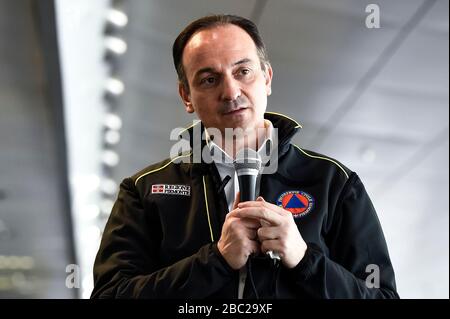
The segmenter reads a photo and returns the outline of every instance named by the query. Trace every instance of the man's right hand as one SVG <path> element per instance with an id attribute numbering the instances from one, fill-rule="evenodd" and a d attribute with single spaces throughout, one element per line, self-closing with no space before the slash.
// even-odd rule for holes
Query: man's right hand
<path id="1" fill-rule="evenodd" d="M 220 252 L 227 262 L 233 269 L 237 270 L 243 267 L 252 253 L 260 253 L 260 243 L 258 240 L 257 231 L 261 226 L 260 222 L 254 219 L 242 218 L 236 217 L 235 215 L 239 208 L 237 208 L 239 201 L 239 193 L 238 193 L 235 200 L 232 211 L 228 213 L 222 228 L 222 233 L 217 246 Z"/>

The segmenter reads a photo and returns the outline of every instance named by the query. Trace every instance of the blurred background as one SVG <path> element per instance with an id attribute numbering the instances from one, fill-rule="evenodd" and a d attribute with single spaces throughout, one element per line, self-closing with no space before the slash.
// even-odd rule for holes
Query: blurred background
<path id="1" fill-rule="evenodd" d="M 402 298 L 449 298 L 449 2 L 445 0 L 182 0 L 54 0 L 0 0 L 0 298 L 88 298 L 92 288 L 92 267 L 102 231 L 116 197 L 119 181 L 151 163 L 167 158 L 173 142 L 168 138 L 172 128 L 189 126 L 194 118 L 186 113 L 177 93 L 177 80 L 171 56 L 171 46 L 178 33 L 193 19 L 212 13 L 233 13 L 252 19 L 259 27 L 266 44 L 274 71 L 273 93 L 269 100 L 268 110 L 285 114 L 300 122 L 304 127 L 294 140 L 298 146 L 334 157 L 359 174 L 372 198 L 382 224 L 396 274 L 398 292 Z"/>

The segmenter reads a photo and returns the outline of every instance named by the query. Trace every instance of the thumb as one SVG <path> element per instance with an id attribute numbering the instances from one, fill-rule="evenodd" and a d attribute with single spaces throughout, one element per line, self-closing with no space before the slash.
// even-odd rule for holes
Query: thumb
<path id="1" fill-rule="evenodd" d="M 267 221 L 262 219 L 260 220 L 261 226 L 265 227 L 270 226 L 270 223 Z M 258 199 L 257 197 L 256 201 L 265 202 L 264 198 L 262 196 L 258 196 Z"/>
<path id="2" fill-rule="evenodd" d="M 237 208 L 240 201 L 240 192 L 237 192 L 233 206 L 232 210 L 233 208 L 233 210 Z"/>

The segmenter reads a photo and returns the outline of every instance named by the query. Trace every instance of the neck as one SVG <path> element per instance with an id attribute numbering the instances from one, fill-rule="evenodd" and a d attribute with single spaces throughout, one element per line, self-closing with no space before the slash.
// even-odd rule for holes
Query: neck
<path id="1" fill-rule="evenodd" d="M 268 136 L 268 130 L 263 119 L 261 124 L 251 129 L 245 129 L 240 128 L 230 129 L 225 130 L 221 133 L 223 138 L 215 141 L 230 157 L 235 158 L 236 153 L 240 150 L 244 148 L 250 148 L 257 151 L 266 139 Z"/>

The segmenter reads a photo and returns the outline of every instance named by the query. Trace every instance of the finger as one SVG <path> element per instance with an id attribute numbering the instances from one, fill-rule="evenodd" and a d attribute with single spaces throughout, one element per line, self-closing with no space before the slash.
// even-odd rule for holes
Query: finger
<path id="1" fill-rule="evenodd" d="M 260 253 L 261 251 L 261 246 L 259 242 L 257 241 L 251 240 L 249 244 L 250 250 L 250 254 L 256 254 L 256 255 Z"/>
<path id="2" fill-rule="evenodd" d="M 238 208 L 236 209 L 235 209 L 227 213 L 225 217 L 226 219 L 233 218 L 238 218 L 238 216 L 236 215 L 239 210 L 239 208 Z"/>
<path id="3" fill-rule="evenodd" d="M 252 229 L 259 229 L 261 226 L 261 224 L 259 220 L 248 218 L 239 218 L 240 221 L 242 225 L 243 225 L 247 228 Z"/>
<path id="4" fill-rule="evenodd" d="M 235 208 L 226 214 L 226 217 L 238 217 L 238 214 L 237 214 L 240 210 L 240 208 L 236 207 L 238 208 Z"/>
<path id="5" fill-rule="evenodd" d="M 234 228 L 257 229 L 261 227 L 261 224 L 259 220 L 248 218 L 237 217 L 234 212 L 230 212 L 226 217 L 227 224 L 231 225 L 228 227 Z"/>
<path id="6" fill-rule="evenodd" d="M 261 226 L 264 227 L 268 227 L 272 225 L 267 221 L 262 219 L 260 219 L 260 220 Z"/>
<path id="7" fill-rule="evenodd" d="M 262 242 L 260 248 L 263 253 L 265 253 L 269 251 L 272 251 L 280 255 L 280 257 L 282 257 L 281 254 L 282 253 L 280 245 L 278 240 L 274 239 L 275 240 L 266 240 Z"/>
<path id="8" fill-rule="evenodd" d="M 271 240 L 280 238 L 279 232 L 279 228 L 277 227 L 262 227 L 257 230 L 257 234 L 258 238 L 261 242 L 267 240 Z"/>
<path id="9" fill-rule="evenodd" d="M 259 199 L 261 197 L 259 197 L 254 201 L 247 201 L 238 203 L 238 207 L 240 208 L 245 207 L 263 207 L 265 202 L 266 203 L 268 203 L 264 201 Z"/>
<path id="10" fill-rule="evenodd" d="M 258 238 L 257 229 L 247 229 L 246 234 L 247 234 L 247 238 L 253 241 L 258 241 Z"/>
<path id="11" fill-rule="evenodd" d="M 239 210 L 236 210 L 234 216 L 244 218 L 250 218 L 257 219 L 261 220 L 262 225 L 264 221 L 268 222 L 270 225 L 275 226 L 280 225 L 282 222 L 282 218 L 279 214 L 267 209 L 268 208 L 256 207 L 248 207 L 244 208 L 239 208 Z"/>
<path id="12" fill-rule="evenodd" d="M 240 192 L 237 192 L 233 206 L 232 210 L 236 209 L 237 207 L 238 209 L 238 205 L 240 201 Z"/>
<path id="13" fill-rule="evenodd" d="M 257 201 L 265 203 L 265 201 L 263 197 L 261 196 L 257 196 L 259 197 L 255 200 Z M 261 220 L 261 225 L 264 226 L 268 226 L 270 225 L 267 221 Z"/>
<path id="14" fill-rule="evenodd" d="M 269 209 L 283 216 L 286 215 L 286 211 L 282 208 L 278 206 L 271 203 L 265 201 L 262 197 L 258 197 L 256 201 L 251 201 L 243 202 L 238 204 L 238 208 L 253 207 L 259 207 Z"/>
<path id="15" fill-rule="evenodd" d="M 252 206 L 252 204 L 250 203 L 255 202 L 261 202 L 265 203 L 266 202 L 262 196 L 258 196 L 256 200 L 254 201 L 247 201 L 239 204 L 241 204 L 245 203 L 247 204 L 243 206 Z M 238 205 L 241 206 L 243 205 Z"/>

